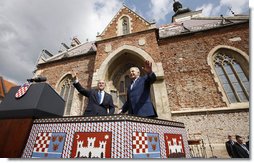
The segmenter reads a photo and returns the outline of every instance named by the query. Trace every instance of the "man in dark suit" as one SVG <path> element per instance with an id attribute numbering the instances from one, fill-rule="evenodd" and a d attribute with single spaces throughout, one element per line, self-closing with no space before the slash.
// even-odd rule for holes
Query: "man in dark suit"
<path id="1" fill-rule="evenodd" d="M 247 148 L 245 144 L 243 144 L 243 140 L 241 136 L 237 135 L 236 136 L 236 141 L 237 141 L 233 146 L 233 158 L 249 158 L 249 150 Z"/>
<path id="2" fill-rule="evenodd" d="M 73 84 L 76 89 L 83 95 L 87 97 L 89 99 L 87 107 L 85 111 L 84 115 L 110 115 L 114 114 L 115 108 L 113 102 L 112 96 L 104 91 L 104 89 L 106 85 L 105 81 L 101 80 L 99 80 L 97 85 L 97 89 L 94 89 L 88 90 L 82 87 L 78 81 L 78 79 L 76 75 L 75 74 L 76 79 Z"/>
<path id="3" fill-rule="evenodd" d="M 232 136 L 230 135 L 228 135 L 228 140 L 229 141 L 225 142 L 226 149 L 228 153 L 228 154 L 232 159 L 233 157 L 233 144 L 237 143 L 236 142 L 232 140 Z"/>
<path id="4" fill-rule="evenodd" d="M 248 137 L 248 141 L 245 143 L 248 150 L 249 150 L 249 135 Z"/>
<path id="5" fill-rule="evenodd" d="M 135 67 L 130 68 L 130 71 L 129 76 L 132 81 L 132 83 L 127 92 L 127 100 L 122 107 L 122 109 L 119 113 L 124 113 L 128 111 L 128 114 L 140 116 L 145 117 L 157 117 L 157 114 L 152 103 L 150 96 L 150 88 L 152 84 L 156 81 L 156 76 L 152 70 L 152 63 L 148 61 L 145 61 L 145 64 L 143 69 L 145 70 L 147 74 L 145 75 L 146 76 L 140 77 L 140 72 L 139 68 Z"/>

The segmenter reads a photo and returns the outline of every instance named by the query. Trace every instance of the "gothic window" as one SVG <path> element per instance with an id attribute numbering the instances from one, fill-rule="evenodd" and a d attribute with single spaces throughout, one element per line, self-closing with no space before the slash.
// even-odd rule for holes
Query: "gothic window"
<path id="1" fill-rule="evenodd" d="M 128 34 L 130 33 L 129 22 L 129 18 L 125 16 L 122 18 L 122 25 L 123 35 Z"/>
<path id="2" fill-rule="evenodd" d="M 70 115 L 73 98 L 74 92 L 74 86 L 72 84 L 72 80 L 74 80 L 70 77 L 72 76 L 66 76 L 62 81 L 60 84 L 60 95 L 65 101 L 65 111 L 64 115 Z"/>
<path id="3" fill-rule="evenodd" d="M 230 53 L 222 53 L 220 52 L 214 55 L 214 67 L 217 75 L 230 103 L 247 102 L 249 101 L 249 91 L 250 89 L 248 75 L 243 71 L 242 66 L 233 55 L 230 55 Z"/>

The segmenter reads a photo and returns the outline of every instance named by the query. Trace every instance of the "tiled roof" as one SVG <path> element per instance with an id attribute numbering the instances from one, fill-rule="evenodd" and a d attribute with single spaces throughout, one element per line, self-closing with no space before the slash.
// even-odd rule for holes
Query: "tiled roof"
<path id="1" fill-rule="evenodd" d="M 6 93 L 8 93 L 11 88 L 17 85 L 7 80 L 3 79 L 4 78 L 0 76 L 0 97 L 4 97 Z"/>
<path id="2" fill-rule="evenodd" d="M 160 38 L 164 38 L 174 36 L 192 32 L 196 32 L 204 30 L 211 29 L 215 28 L 220 27 L 231 24 L 235 24 L 243 22 L 249 21 L 249 17 L 247 16 L 237 16 L 233 17 L 225 17 L 227 18 L 221 17 L 204 17 L 194 18 L 180 22 L 176 22 L 162 26 L 159 29 L 159 36 Z"/>
<path id="3" fill-rule="evenodd" d="M 63 59 L 64 58 L 68 58 L 72 57 L 86 54 L 91 52 L 95 52 L 97 50 L 95 45 L 94 42 L 85 42 L 87 43 L 83 43 L 74 47 L 72 47 L 66 50 L 54 55 L 45 55 L 45 54 L 43 51 L 39 58 L 37 64 L 41 64 L 50 62 Z"/>

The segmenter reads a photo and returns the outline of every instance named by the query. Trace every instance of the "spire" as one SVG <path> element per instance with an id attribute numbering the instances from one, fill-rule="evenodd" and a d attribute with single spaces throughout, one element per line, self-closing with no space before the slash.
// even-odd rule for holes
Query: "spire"
<path id="1" fill-rule="evenodd" d="M 174 0 L 173 9 L 174 12 L 176 13 L 178 10 L 182 8 L 182 4 L 179 2 Z"/>
<path id="2" fill-rule="evenodd" d="M 175 13 L 172 17 L 172 22 L 182 21 L 183 20 L 190 19 L 190 18 L 195 16 L 195 17 L 199 15 L 201 12 L 202 14 L 202 10 L 198 11 L 193 11 L 188 8 L 184 8 L 180 2 L 175 0 L 174 1 L 173 6 L 173 10 Z"/>

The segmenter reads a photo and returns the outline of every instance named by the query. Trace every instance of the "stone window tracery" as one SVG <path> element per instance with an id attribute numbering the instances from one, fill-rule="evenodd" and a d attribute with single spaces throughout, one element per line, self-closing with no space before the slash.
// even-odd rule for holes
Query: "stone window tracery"
<path id="1" fill-rule="evenodd" d="M 72 76 L 66 76 L 62 81 L 59 86 L 60 86 L 60 95 L 65 101 L 65 110 L 64 115 L 70 115 L 71 109 L 72 104 L 73 100 L 74 91 L 73 80 L 71 77 Z"/>
<path id="2" fill-rule="evenodd" d="M 230 103 L 248 102 L 249 100 L 249 91 L 250 89 L 249 84 L 249 80 L 247 74 L 243 71 L 242 67 L 236 58 L 232 57 L 234 56 L 229 54 L 220 52 L 215 54 L 213 59 L 214 61 L 214 65 L 215 71 L 225 92 Z"/>

